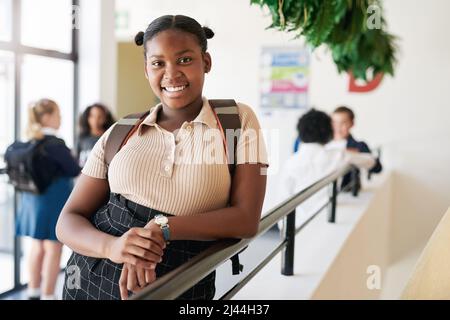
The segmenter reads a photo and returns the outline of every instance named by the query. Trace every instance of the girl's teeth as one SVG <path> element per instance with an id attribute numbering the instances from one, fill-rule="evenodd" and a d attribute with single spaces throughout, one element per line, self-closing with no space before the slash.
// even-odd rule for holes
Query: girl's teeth
<path id="1" fill-rule="evenodd" d="M 180 86 L 176 87 L 166 87 L 165 89 L 170 92 L 175 92 L 184 90 L 187 87 L 185 86 Z"/>

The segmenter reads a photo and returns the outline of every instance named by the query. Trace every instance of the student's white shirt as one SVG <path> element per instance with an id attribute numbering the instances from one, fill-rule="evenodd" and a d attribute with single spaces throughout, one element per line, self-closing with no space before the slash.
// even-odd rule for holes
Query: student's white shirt
<path id="1" fill-rule="evenodd" d="M 369 154 L 356 153 L 347 151 L 339 142 L 332 145 L 325 146 L 315 143 L 301 143 L 298 151 L 289 158 L 283 167 L 283 171 L 279 179 L 278 198 L 279 203 L 292 196 L 345 164 L 350 163 L 362 168 L 370 168 L 374 165 L 375 161 L 374 157 Z M 328 200 L 328 189 L 325 187 L 297 208 L 296 225 L 298 226 L 323 205 Z"/>
<path id="2" fill-rule="evenodd" d="M 342 139 L 338 140 L 332 140 L 324 146 L 328 150 L 345 150 L 347 146 L 347 140 L 345 139 Z"/>
<path id="3" fill-rule="evenodd" d="M 357 152 L 347 151 L 347 141 L 348 140 L 344 139 L 339 140 L 333 140 L 324 146 L 327 151 L 335 151 L 337 150 L 344 153 L 344 164 L 349 163 L 361 168 L 367 169 L 371 169 L 375 164 L 376 160 L 374 156 L 368 153 L 363 153 Z"/>

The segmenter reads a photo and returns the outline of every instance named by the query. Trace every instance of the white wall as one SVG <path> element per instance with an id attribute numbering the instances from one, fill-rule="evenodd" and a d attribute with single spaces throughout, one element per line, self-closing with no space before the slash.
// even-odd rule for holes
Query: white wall
<path id="1" fill-rule="evenodd" d="M 392 259 L 397 259 L 424 242 L 428 238 L 439 219 L 450 203 L 450 147 L 448 139 L 450 135 L 450 89 L 447 77 L 450 73 L 450 45 L 447 32 L 450 28 L 450 22 L 446 16 L 450 10 L 450 2 L 445 0 L 431 0 L 425 5 L 423 1 L 413 0 L 407 2 L 399 0 L 384 1 L 389 30 L 401 38 L 399 60 L 395 78 L 387 77 L 376 91 L 366 94 L 351 94 L 347 92 L 347 76 L 338 75 L 329 55 L 321 48 L 313 54 L 311 71 L 310 104 L 329 111 L 339 104 L 346 104 L 352 107 L 358 116 L 354 133 L 356 137 L 369 141 L 372 146 L 381 145 L 383 149 L 383 161 L 385 166 L 394 170 L 392 238 L 391 247 Z M 210 49 L 213 59 L 213 69 L 207 80 L 205 95 L 212 98 L 233 97 L 250 105 L 259 112 L 259 54 L 262 46 L 279 45 L 297 46 L 302 44 L 297 40 L 289 41 L 292 36 L 265 29 L 270 23 L 270 18 L 264 15 L 258 7 L 249 5 L 250 1 L 202 0 L 176 1 L 137 0 L 133 1 L 117 0 L 117 9 L 130 11 L 130 28 L 117 34 L 121 40 L 132 39 L 137 31 L 144 30 L 152 19 L 164 14 L 185 14 L 196 18 L 200 23 L 209 25 L 216 33 L 216 37 L 210 41 Z M 278 156 L 281 162 L 289 155 L 295 133 L 295 125 L 300 112 L 280 113 L 269 116 L 259 113 L 262 126 L 280 129 L 280 148 Z M 273 186 L 270 186 L 267 200 L 271 202 Z"/>
<path id="2" fill-rule="evenodd" d="M 351 94 L 344 92 L 347 85 L 346 78 L 337 76 L 329 59 L 314 60 L 311 89 L 311 100 L 318 105 L 330 110 L 340 103 L 348 104 L 355 109 L 357 116 L 355 135 L 383 147 L 383 157 L 385 165 L 395 170 L 391 251 L 393 260 L 399 259 L 424 243 L 429 236 L 450 203 L 450 138 L 450 89 L 448 78 L 450 71 L 450 44 L 448 33 L 450 22 L 447 18 L 447 14 L 450 10 L 450 2 L 443 0 L 428 1 L 426 6 L 421 2 L 416 0 L 406 3 L 400 0 L 385 1 L 386 17 L 389 24 L 389 30 L 400 37 L 400 53 L 395 78 L 387 78 L 377 90 L 369 94 Z"/>
<path id="3" fill-rule="evenodd" d="M 89 105 L 96 102 L 103 102 L 113 110 L 116 108 L 116 64 L 117 56 L 115 30 L 115 0 L 80 0 L 79 38 L 80 44 L 80 53 L 79 57 L 80 67 L 79 81 L 80 91 L 80 111 Z"/>

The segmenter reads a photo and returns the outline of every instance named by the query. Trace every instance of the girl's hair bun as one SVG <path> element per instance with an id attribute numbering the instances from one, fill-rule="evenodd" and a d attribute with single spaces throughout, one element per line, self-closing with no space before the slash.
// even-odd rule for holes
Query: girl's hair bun
<path id="1" fill-rule="evenodd" d="M 214 33 L 209 27 L 203 27 L 203 30 L 207 39 L 209 39 L 213 38 L 215 34 Z"/>
<path id="2" fill-rule="evenodd" d="M 144 42 L 144 32 L 140 31 L 135 37 L 135 39 L 134 39 L 137 46 L 142 46 Z"/>

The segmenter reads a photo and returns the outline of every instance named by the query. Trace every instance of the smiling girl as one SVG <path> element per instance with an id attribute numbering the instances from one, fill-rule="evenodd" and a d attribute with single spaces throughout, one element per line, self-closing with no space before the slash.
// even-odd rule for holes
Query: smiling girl
<path id="1" fill-rule="evenodd" d="M 150 112 L 127 142 L 114 157 L 109 166 L 105 164 L 105 144 L 115 125 L 102 136 L 93 149 L 74 190 L 64 208 L 57 225 L 58 238 L 75 251 L 68 263 L 64 293 L 64 299 L 125 299 L 130 291 L 137 292 L 159 277 L 179 266 L 209 246 L 213 240 L 228 238 L 251 238 L 257 233 L 265 192 L 266 176 L 260 173 L 267 165 L 267 156 L 258 121 L 251 108 L 241 103 L 237 105 L 242 131 L 235 153 L 237 159 L 235 173 L 231 175 L 226 161 L 177 162 L 188 146 L 195 157 L 202 154 L 211 142 L 202 140 L 206 131 L 220 129 L 217 117 L 208 100 L 202 94 L 205 76 L 211 69 L 212 59 L 207 50 L 207 40 L 214 36 L 213 31 L 189 17 L 180 15 L 168 15 L 155 19 L 147 29 L 136 36 L 136 43 L 144 48 L 145 75 L 153 91 L 161 101 Z M 213 272 L 179 297 L 183 299 L 213 299 L 215 292 L 215 272 Z M 224 149 L 223 141 L 216 141 Z"/>

